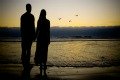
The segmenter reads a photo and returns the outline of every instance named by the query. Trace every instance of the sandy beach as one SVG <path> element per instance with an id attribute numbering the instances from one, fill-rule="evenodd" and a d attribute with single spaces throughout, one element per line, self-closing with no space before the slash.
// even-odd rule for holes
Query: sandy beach
<path id="1" fill-rule="evenodd" d="M 51 42 L 50 46 L 49 47 L 48 61 L 47 63 L 48 67 L 47 72 L 47 76 L 40 77 L 40 75 L 39 66 L 34 66 L 31 70 L 29 79 L 32 80 L 75 80 L 120 80 L 120 56 L 119 52 L 120 48 L 120 41 L 96 41 L 92 40 L 90 41 L 86 41 L 82 40 L 84 41 L 74 41 L 56 42 Z M 23 69 L 20 58 L 21 54 L 21 47 L 20 42 L 0 42 L 0 80 L 28 80 L 23 78 L 22 73 Z M 36 44 L 34 42 L 32 46 L 31 63 L 34 64 L 34 57 L 35 49 Z"/>
<path id="2" fill-rule="evenodd" d="M 68 67 L 92 67 L 109 66 L 119 66 L 120 64 L 120 51 L 119 53 L 120 47 L 120 41 L 108 41 L 110 40 L 104 41 L 99 40 L 97 41 L 92 40 L 88 41 L 84 40 L 82 41 L 73 41 L 51 42 L 50 46 L 49 44 L 48 56 L 48 60 L 47 64 L 51 66 Z M 20 64 L 21 62 L 20 57 L 21 59 L 21 43 L 19 42 L 0 42 L 0 63 L 7 64 Z M 34 61 L 34 57 L 36 48 L 36 43 L 34 42 L 32 46 L 31 55 L 31 62 L 33 65 Z"/>
<path id="3" fill-rule="evenodd" d="M 47 74 L 47 80 L 120 80 L 120 66 L 114 67 L 115 66 L 109 67 L 88 67 L 90 68 L 84 67 L 77 67 L 79 68 L 71 67 L 49 67 L 48 65 Z M 21 64 L 1 64 L 0 67 L 0 79 L 3 80 L 22 80 L 22 72 L 23 68 Z M 39 67 L 40 66 L 34 66 L 31 70 L 30 76 L 30 80 L 41 80 L 40 76 Z"/>

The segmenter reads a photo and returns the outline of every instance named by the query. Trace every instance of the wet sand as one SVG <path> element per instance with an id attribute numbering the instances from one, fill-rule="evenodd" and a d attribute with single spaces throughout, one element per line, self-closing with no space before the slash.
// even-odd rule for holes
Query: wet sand
<path id="1" fill-rule="evenodd" d="M 53 42 L 49 45 L 48 56 L 47 64 L 53 66 L 71 67 L 92 67 L 109 66 L 120 66 L 120 41 L 96 41 L 92 40 L 90 41 L 77 41 Z M 0 64 L 19 64 L 21 63 L 21 43 L 19 42 L 0 42 Z M 36 47 L 36 43 L 34 42 L 32 46 L 31 53 L 31 63 L 34 63 L 34 59 Z"/>
<path id="2" fill-rule="evenodd" d="M 76 67 L 78 68 L 72 67 L 57 67 L 53 66 L 53 67 L 48 66 L 47 73 L 47 80 L 120 80 L 120 66 L 113 67 L 115 66 L 109 67 L 88 67 L 90 68 L 84 67 Z M 0 64 L 0 80 L 22 80 L 22 72 L 23 68 L 21 64 Z M 30 80 L 41 80 L 39 69 L 39 66 L 34 66 L 31 70 L 30 76 Z M 42 80 L 44 80 L 43 78 Z"/>
<path id="3" fill-rule="evenodd" d="M 47 80 L 120 80 L 120 50 L 120 41 L 76 41 L 70 42 L 72 41 L 68 42 L 52 42 L 49 47 L 48 61 L 47 65 L 49 65 L 47 71 Z M 20 58 L 21 56 L 21 47 L 20 42 L 0 42 L 0 80 L 22 80 L 22 73 L 23 67 L 22 67 Z M 30 80 L 41 80 L 39 68 L 38 66 L 34 66 L 31 71 L 30 76 Z M 34 42 L 32 46 L 31 63 L 33 64 L 34 62 L 34 58 L 35 48 L 36 46 Z M 25 79 L 23 80 L 27 80 L 29 79 Z M 44 80 L 46 79 L 41 79 Z"/>

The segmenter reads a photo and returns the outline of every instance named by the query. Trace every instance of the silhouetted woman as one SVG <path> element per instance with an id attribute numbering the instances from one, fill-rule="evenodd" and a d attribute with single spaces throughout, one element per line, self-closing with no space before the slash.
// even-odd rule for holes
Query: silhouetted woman
<path id="1" fill-rule="evenodd" d="M 44 73 L 46 76 L 46 72 L 47 66 L 46 66 L 48 51 L 48 47 L 50 43 L 50 22 L 47 18 L 46 20 L 46 11 L 43 9 L 42 8 L 40 15 L 40 16 L 37 23 L 36 37 L 37 37 L 36 51 L 34 61 L 35 59 L 35 64 L 38 65 L 40 65 L 40 72 L 42 76 L 42 69 L 44 69 Z"/>

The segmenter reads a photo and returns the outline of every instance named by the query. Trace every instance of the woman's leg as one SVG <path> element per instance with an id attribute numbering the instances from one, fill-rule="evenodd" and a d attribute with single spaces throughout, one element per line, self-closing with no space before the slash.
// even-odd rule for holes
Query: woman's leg
<path id="1" fill-rule="evenodd" d="M 40 63 L 40 74 L 42 77 L 42 63 Z"/>
<path id="2" fill-rule="evenodd" d="M 38 65 L 39 63 L 39 57 L 40 49 L 39 51 L 40 47 L 40 46 L 38 42 L 36 44 L 36 48 L 34 60 L 35 64 Z"/>
<path id="3" fill-rule="evenodd" d="M 46 71 L 47 67 L 46 62 L 47 64 L 47 58 L 48 50 L 48 46 L 46 46 L 44 52 L 44 75 L 46 75 Z"/>

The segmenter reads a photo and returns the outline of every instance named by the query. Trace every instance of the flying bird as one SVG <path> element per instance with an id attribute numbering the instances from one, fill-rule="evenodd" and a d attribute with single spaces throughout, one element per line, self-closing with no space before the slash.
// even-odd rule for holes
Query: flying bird
<path id="1" fill-rule="evenodd" d="M 60 21 L 62 18 L 59 18 Z"/>
<path id="2" fill-rule="evenodd" d="M 70 19 L 69 22 L 72 22 Z"/>
<path id="3" fill-rule="evenodd" d="M 79 15 L 74 15 L 77 16 Z"/>

